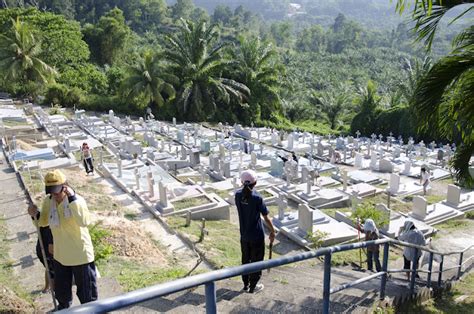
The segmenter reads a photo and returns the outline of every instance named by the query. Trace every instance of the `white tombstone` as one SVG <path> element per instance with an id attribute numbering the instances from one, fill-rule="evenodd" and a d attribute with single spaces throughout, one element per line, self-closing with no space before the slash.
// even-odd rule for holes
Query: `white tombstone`
<path id="1" fill-rule="evenodd" d="M 306 183 L 308 181 L 306 180 L 310 180 L 308 176 L 308 175 L 310 171 L 311 170 L 307 167 L 303 165 L 301 168 L 301 175 L 302 183 Z"/>
<path id="2" fill-rule="evenodd" d="M 147 175 L 148 187 L 150 199 L 154 197 L 154 182 L 153 175 L 151 171 L 148 171 Z"/>
<path id="3" fill-rule="evenodd" d="M 362 154 L 361 154 L 357 152 L 355 154 L 354 167 L 358 169 L 364 168 L 363 167 L 363 159 Z"/>
<path id="4" fill-rule="evenodd" d="M 293 150 L 294 142 L 294 138 L 293 134 L 289 134 L 287 140 L 287 149 L 289 150 Z"/>
<path id="5" fill-rule="evenodd" d="M 271 139 L 272 145 L 275 145 L 273 146 L 277 145 L 278 141 L 278 135 L 277 133 L 273 132 L 271 136 Z"/>
<path id="6" fill-rule="evenodd" d="M 447 203 L 448 203 L 453 206 L 458 206 L 460 202 L 461 194 L 461 188 L 455 185 L 451 184 L 448 185 L 447 196 Z"/>
<path id="7" fill-rule="evenodd" d="M 109 110 L 109 121 L 113 121 L 112 120 L 114 117 L 114 111 L 113 110 Z"/>
<path id="8" fill-rule="evenodd" d="M 280 221 L 284 219 L 284 216 L 285 210 L 287 207 L 287 202 L 286 198 L 284 194 L 280 193 L 278 197 L 278 217 Z"/>
<path id="9" fill-rule="evenodd" d="M 230 168 L 230 162 L 228 161 L 224 161 L 223 164 L 223 176 L 227 178 L 229 178 L 231 173 Z"/>
<path id="10" fill-rule="evenodd" d="M 225 148 L 223 144 L 219 144 L 219 155 L 221 160 L 224 160 L 225 158 Z"/>
<path id="11" fill-rule="evenodd" d="M 70 153 L 71 151 L 71 142 L 69 137 L 66 137 L 64 141 L 64 145 L 66 153 Z"/>
<path id="12" fill-rule="evenodd" d="M 378 203 L 377 205 L 376 203 L 375 209 L 381 212 L 381 216 L 385 218 L 384 220 L 387 221 L 387 225 L 383 225 L 377 227 L 380 229 L 384 228 L 382 229 L 389 230 L 390 228 L 390 223 L 391 211 L 386 205 L 382 203 Z"/>
<path id="13" fill-rule="evenodd" d="M 199 167 L 199 168 L 201 176 L 201 186 L 204 186 L 205 184 L 205 174 L 204 167 L 203 166 Z"/>
<path id="14" fill-rule="evenodd" d="M 179 159 L 184 160 L 186 160 L 187 156 L 187 151 L 185 146 L 181 145 L 181 158 Z"/>
<path id="15" fill-rule="evenodd" d="M 346 191 L 347 190 L 347 186 L 348 180 L 347 170 L 343 169 L 342 171 L 343 187 L 343 191 Z"/>
<path id="16" fill-rule="evenodd" d="M 139 168 L 134 168 L 134 173 L 136 181 L 136 189 L 139 190 L 140 190 L 140 175 L 138 169 Z"/>
<path id="17" fill-rule="evenodd" d="M 311 176 L 309 172 L 306 175 L 306 195 L 308 196 L 312 195 L 312 188 L 313 180 L 311 180 Z"/>
<path id="18" fill-rule="evenodd" d="M 371 154 L 370 168 L 373 170 L 376 169 L 377 163 L 377 156 L 376 152 L 372 151 Z"/>
<path id="19" fill-rule="evenodd" d="M 413 199 L 413 207 L 412 212 L 415 217 L 420 219 L 423 220 L 425 219 L 427 212 L 427 201 L 424 197 L 420 196 L 414 196 Z"/>
<path id="20" fill-rule="evenodd" d="M 122 161 L 120 157 L 121 156 L 117 156 L 117 165 L 118 173 L 118 177 L 122 177 Z"/>
<path id="21" fill-rule="evenodd" d="M 362 202 L 362 198 L 358 196 L 358 193 L 354 191 L 350 196 L 351 206 L 352 211 L 354 211 L 356 210 L 358 205 Z"/>
<path id="22" fill-rule="evenodd" d="M 391 193 L 393 195 L 398 193 L 399 189 L 400 181 L 400 177 L 399 175 L 395 173 L 391 173 L 390 177 L 389 188 L 389 193 Z"/>
<path id="23" fill-rule="evenodd" d="M 309 207 L 307 204 L 300 204 L 298 208 L 298 227 L 300 231 L 306 235 L 309 233 L 312 233 L 313 217 L 313 212 Z"/>
<path id="24" fill-rule="evenodd" d="M 161 182 L 163 181 L 159 181 L 158 185 L 160 201 L 161 206 L 165 208 L 168 207 L 167 187 Z"/>
<path id="25" fill-rule="evenodd" d="M 251 152 L 251 168 L 255 169 L 257 164 L 257 156 L 255 152 Z"/>
<path id="26" fill-rule="evenodd" d="M 172 119 L 173 126 L 176 126 L 176 119 L 174 116 Z"/>
<path id="27" fill-rule="evenodd" d="M 403 174 L 407 174 L 406 175 L 410 174 L 411 170 L 411 161 L 407 160 L 406 162 L 405 160 Z"/>
<path id="28" fill-rule="evenodd" d="M 381 159 L 379 162 L 379 171 L 381 172 L 392 173 L 393 171 L 393 165 L 389 160 L 385 159 Z"/>

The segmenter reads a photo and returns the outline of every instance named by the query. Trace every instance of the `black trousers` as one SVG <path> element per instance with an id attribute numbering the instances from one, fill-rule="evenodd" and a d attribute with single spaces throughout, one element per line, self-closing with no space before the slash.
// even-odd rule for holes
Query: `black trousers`
<path id="1" fill-rule="evenodd" d="M 265 247 L 265 243 L 263 238 L 261 241 L 245 241 L 241 240 L 242 265 L 244 264 L 261 261 L 264 259 Z M 261 277 L 262 271 L 257 272 L 245 275 L 242 275 L 242 279 L 245 287 L 249 287 L 250 289 L 254 288 L 257 284 Z"/>
<path id="2" fill-rule="evenodd" d="M 368 270 L 372 271 L 373 269 L 373 262 L 374 260 L 377 272 L 380 272 L 382 268 L 381 265 L 379 257 L 379 251 L 367 251 L 367 258 Z"/>
<path id="3" fill-rule="evenodd" d="M 65 266 L 54 259 L 55 283 L 54 287 L 56 299 L 58 300 L 58 309 L 70 308 L 72 301 L 72 283 L 73 277 L 77 288 L 76 296 L 80 299 L 81 304 L 97 300 L 98 294 L 96 276 L 96 270 L 94 262 L 76 266 Z"/>
<path id="4" fill-rule="evenodd" d="M 93 172 L 94 170 L 92 158 L 85 158 L 83 161 L 84 166 L 86 171 L 86 173 Z"/>

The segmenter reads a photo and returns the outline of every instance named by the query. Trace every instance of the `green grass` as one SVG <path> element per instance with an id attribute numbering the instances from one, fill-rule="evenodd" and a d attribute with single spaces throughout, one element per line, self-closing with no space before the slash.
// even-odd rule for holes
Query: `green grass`
<path id="1" fill-rule="evenodd" d="M 210 200 L 205 196 L 197 196 L 199 197 L 188 198 L 182 199 L 171 203 L 174 207 L 175 211 L 178 211 L 184 209 L 193 207 L 210 203 Z"/>
<path id="2" fill-rule="evenodd" d="M 225 199 L 229 196 L 230 190 L 214 190 L 214 189 L 208 192 L 213 193 L 214 193 L 218 195 L 220 197 L 224 199 Z"/>
<path id="3" fill-rule="evenodd" d="M 442 230 L 453 230 L 465 228 L 469 226 L 470 224 L 468 220 L 462 219 L 453 219 L 440 224 L 436 225 L 436 228 Z"/>
<path id="4" fill-rule="evenodd" d="M 474 218 L 474 211 L 469 211 L 471 212 L 467 212 L 465 215 L 466 218 L 469 219 L 473 220 Z"/>
<path id="5" fill-rule="evenodd" d="M 334 266 L 344 266 L 353 264 L 360 265 L 359 249 L 353 250 L 340 252 L 333 254 L 331 260 L 331 264 Z M 402 256 L 402 251 L 395 249 L 391 247 L 389 253 L 389 261 L 394 261 Z M 361 250 L 362 266 L 366 269 L 367 267 L 365 250 Z M 380 251 L 379 256 L 381 264 L 383 261 L 383 246 L 380 246 L 379 251 Z"/>
<path id="6" fill-rule="evenodd" d="M 104 276 L 116 278 L 125 291 L 130 291 L 150 286 L 156 284 L 166 282 L 180 278 L 186 275 L 188 271 L 181 267 L 151 267 L 119 257 L 114 256 L 106 262 L 99 263 L 98 266 Z"/>
<path id="7" fill-rule="evenodd" d="M 426 195 L 425 197 L 427 201 L 428 204 L 434 204 L 440 202 L 447 198 L 443 195 Z"/>
<path id="8" fill-rule="evenodd" d="M 265 190 L 260 190 L 262 191 L 258 191 L 258 193 L 263 197 L 261 198 L 265 198 L 263 199 L 267 198 L 275 196 L 269 192 Z"/>
<path id="9" fill-rule="evenodd" d="M 349 207 L 345 207 L 341 208 L 333 208 L 321 209 L 322 212 L 329 216 L 333 218 L 335 218 L 335 215 L 336 211 L 347 212 L 347 211 L 351 211 L 351 208 Z"/>
<path id="10" fill-rule="evenodd" d="M 5 127 L 10 127 L 23 126 L 27 126 L 29 125 L 28 122 L 17 121 L 11 120 L 3 120 L 3 123 Z"/>
<path id="11" fill-rule="evenodd" d="M 23 301 L 28 305 L 32 305 L 32 299 L 31 295 L 22 288 L 19 283 L 20 282 L 13 271 L 13 267 L 14 261 L 11 260 L 9 256 L 9 247 L 7 237 L 8 233 L 5 221 L 2 217 L 0 220 L 0 292 L 2 286 L 6 287 L 10 290 L 13 291 L 16 296 Z M 13 309 L 10 308 L 8 303 L 3 305 L 3 298 L 1 295 L 5 294 L 5 290 L 0 293 L 0 312 L 3 313 L 9 312 L 13 312 Z M 25 311 L 27 309 L 22 309 Z"/>
<path id="12" fill-rule="evenodd" d="M 396 312 L 417 313 L 445 313 L 449 314 L 454 313 L 473 313 L 474 305 L 474 274 L 471 273 L 456 283 L 452 290 L 444 292 L 439 298 L 431 299 L 421 304 L 409 304 Z M 456 303 L 456 299 L 463 295 L 469 296 L 464 300 Z"/>
<path id="13" fill-rule="evenodd" d="M 241 261 L 240 240 L 240 234 L 238 226 L 232 224 L 228 221 L 206 221 L 206 229 L 208 230 L 209 234 L 205 236 L 203 241 L 199 243 L 198 242 L 201 232 L 201 221 L 192 221 L 191 226 L 185 228 L 185 219 L 181 217 L 171 216 L 166 220 L 170 227 L 182 233 L 192 241 L 196 243 L 196 246 L 206 254 L 206 258 L 217 268 L 221 268 L 226 267 L 240 265 Z"/>

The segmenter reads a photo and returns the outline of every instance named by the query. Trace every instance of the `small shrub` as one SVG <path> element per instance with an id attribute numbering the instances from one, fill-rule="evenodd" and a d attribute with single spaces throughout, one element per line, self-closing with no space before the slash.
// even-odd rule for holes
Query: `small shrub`
<path id="1" fill-rule="evenodd" d="M 95 261 L 98 262 L 101 260 L 105 261 L 109 259 L 113 253 L 113 248 L 110 244 L 105 241 L 105 238 L 111 235 L 111 232 L 98 226 L 102 223 L 99 222 L 88 228 L 94 248 L 95 256 Z"/>
<path id="2" fill-rule="evenodd" d="M 320 248 L 329 234 L 329 233 L 318 230 L 317 229 L 314 233 L 308 232 L 306 239 L 311 243 L 310 246 L 317 249 L 318 248 Z"/>
<path id="3" fill-rule="evenodd" d="M 355 223 L 357 218 L 359 218 L 363 224 L 367 219 L 371 219 L 376 223 L 377 228 L 381 228 L 384 226 L 388 225 L 390 217 L 383 215 L 381 211 L 377 210 L 373 204 L 367 203 L 363 203 L 358 206 L 351 216 L 352 221 Z"/>

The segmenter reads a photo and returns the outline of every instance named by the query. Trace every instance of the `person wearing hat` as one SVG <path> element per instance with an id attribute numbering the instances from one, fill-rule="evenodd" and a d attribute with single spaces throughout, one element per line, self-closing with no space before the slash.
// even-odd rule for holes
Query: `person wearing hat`
<path id="1" fill-rule="evenodd" d="M 407 242 L 413 244 L 422 246 L 426 245 L 426 241 L 424 236 L 422 232 L 416 228 L 415 224 L 410 220 L 406 220 L 404 224 L 400 229 L 398 239 L 401 241 Z M 417 269 L 419 264 L 419 260 L 422 254 L 422 250 L 415 250 L 417 248 L 405 247 L 403 252 L 404 262 L 404 268 L 402 269 L 410 270 L 414 262 L 417 266 Z M 408 281 L 410 278 L 410 274 L 409 272 L 406 273 Z M 418 274 L 416 278 L 419 278 Z"/>
<path id="2" fill-rule="evenodd" d="M 375 262 L 376 272 L 380 272 L 382 268 L 379 257 L 379 245 L 371 245 L 367 247 L 367 262 L 368 270 L 373 272 L 373 262 Z M 365 233 L 365 241 L 378 240 L 379 238 L 379 232 L 374 221 L 371 219 L 366 219 L 363 226 L 358 225 L 361 231 Z"/>
<path id="3" fill-rule="evenodd" d="M 273 243 L 275 236 L 275 231 L 272 223 L 268 216 L 269 212 L 261 196 L 257 192 L 253 190 L 256 184 L 257 174 L 251 170 L 242 171 L 241 177 L 241 181 L 244 186 L 235 193 L 235 202 L 238 212 L 240 228 L 240 236 L 242 259 L 242 264 L 257 262 L 264 260 L 265 246 L 265 236 L 261 217 L 262 215 L 271 232 L 269 236 L 270 243 Z M 264 288 L 263 284 L 257 284 L 261 277 L 261 271 L 250 274 L 242 275 L 244 286 L 243 290 L 250 293 L 255 293 L 260 291 Z"/>
<path id="4" fill-rule="evenodd" d="M 85 141 L 82 145 L 81 150 L 82 158 L 85 170 L 86 170 L 86 174 L 92 173 L 92 175 L 94 170 L 93 161 L 92 150 Z"/>
<path id="5" fill-rule="evenodd" d="M 94 251 L 90 235 L 87 227 L 91 222 L 89 211 L 85 200 L 74 192 L 72 188 L 67 185 L 66 177 L 59 169 L 46 173 L 45 180 L 45 192 L 47 196 L 42 203 L 40 213 L 36 205 L 32 205 L 28 208 L 28 212 L 32 217 L 36 217 L 38 225 L 42 227 L 49 226 L 53 236 L 53 258 L 55 279 L 54 290 L 59 309 L 69 308 L 72 302 L 72 283 L 73 277 L 77 288 L 77 295 L 81 303 L 85 303 L 97 300 L 98 296 L 96 276 L 96 268 L 94 262 Z"/>

